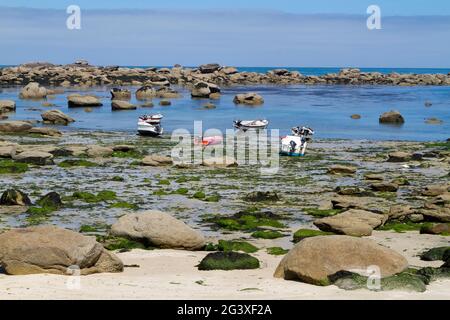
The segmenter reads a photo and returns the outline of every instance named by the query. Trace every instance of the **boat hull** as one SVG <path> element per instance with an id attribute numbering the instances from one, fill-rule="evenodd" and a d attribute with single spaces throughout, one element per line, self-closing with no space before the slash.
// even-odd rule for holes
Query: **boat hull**
<path id="1" fill-rule="evenodd" d="M 148 130 L 138 130 L 139 135 L 146 136 L 152 136 L 154 137 L 162 135 L 162 130 L 159 132 Z"/>

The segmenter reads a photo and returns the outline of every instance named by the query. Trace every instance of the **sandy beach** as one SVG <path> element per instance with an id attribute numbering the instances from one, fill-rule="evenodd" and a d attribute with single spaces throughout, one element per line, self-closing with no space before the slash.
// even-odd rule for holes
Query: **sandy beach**
<path id="1" fill-rule="evenodd" d="M 0 299 L 139 299 L 253 299 L 360 299 L 364 300 L 375 299 L 450 299 L 450 280 L 438 280 L 427 286 L 427 291 L 423 293 L 401 291 L 375 292 L 367 290 L 344 291 L 334 286 L 322 287 L 294 281 L 287 281 L 273 277 L 273 272 L 282 257 L 269 255 L 262 250 L 254 254 L 261 262 L 261 269 L 251 270 L 219 271 L 198 271 L 196 266 L 207 253 L 176 250 L 157 250 L 149 251 L 136 249 L 129 252 L 117 254 L 126 266 L 139 265 L 139 267 L 126 267 L 124 273 L 112 274 L 98 274 L 81 277 L 79 289 L 68 289 L 67 282 L 73 280 L 71 277 L 45 274 L 21 276 L 0 275 L 1 284 Z M 420 242 L 413 240 L 418 235 L 412 232 L 402 234 L 396 233 L 376 232 L 370 238 L 403 254 L 412 266 L 439 266 L 440 262 L 423 262 L 415 255 L 429 247 L 449 245 L 445 237 L 423 235 Z"/>

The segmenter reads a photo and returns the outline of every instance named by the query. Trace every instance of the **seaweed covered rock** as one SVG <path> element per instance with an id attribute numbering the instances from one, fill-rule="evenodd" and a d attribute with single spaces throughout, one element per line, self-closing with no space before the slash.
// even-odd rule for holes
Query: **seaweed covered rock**
<path id="1" fill-rule="evenodd" d="M 446 246 L 444 247 L 438 247 L 430 249 L 424 252 L 420 255 L 420 259 L 426 261 L 432 261 L 443 260 L 444 262 L 445 257 L 450 256 L 450 246 Z"/>
<path id="2" fill-rule="evenodd" d="M 60 195 L 56 192 L 50 192 L 40 198 L 37 202 L 37 204 L 44 208 L 58 209 L 58 208 L 62 207 L 62 203 Z"/>
<path id="3" fill-rule="evenodd" d="M 404 257 L 391 249 L 378 245 L 375 241 L 347 236 L 332 235 L 328 236 L 321 236 L 308 238 L 301 241 L 282 259 L 275 272 L 274 276 L 288 280 L 298 280 L 308 283 L 318 285 L 330 285 L 329 276 L 343 270 L 350 271 L 360 270 L 365 273 L 369 266 L 377 265 L 380 268 L 381 276 L 385 277 L 400 273 L 408 267 L 408 262 Z"/>
<path id="4" fill-rule="evenodd" d="M 218 252 L 210 253 L 204 258 L 202 260 L 198 266 L 198 270 L 225 270 L 248 269 L 256 269 L 260 267 L 259 260 L 246 253 L 241 253 L 230 251 L 224 252 Z"/>
<path id="5" fill-rule="evenodd" d="M 21 275 L 41 273 L 69 274 L 70 269 L 74 267 L 79 268 L 82 275 L 103 272 L 119 272 L 123 271 L 123 263 L 113 254 L 104 249 L 102 245 L 96 241 L 94 237 L 85 236 L 79 233 L 53 226 L 39 226 L 37 227 L 14 229 L 0 234 L 0 261 L 7 274 L 16 275 Z"/>
<path id="6" fill-rule="evenodd" d="M 330 282 L 341 289 L 348 290 L 366 289 L 376 291 L 388 291 L 395 290 L 417 292 L 422 292 L 426 291 L 426 280 L 423 276 L 413 273 L 407 271 L 387 277 L 379 279 L 378 280 L 355 273 L 346 271 L 341 271 L 329 277 Z"/>
<path id="7" fill-rule="evenodd" d="M 275 202 L 280 200 L 280 199 L 277 193 L 273 191 L 254 191 L 244 196 L 244 201 L 251 202 Z"/>
<path id="8" fill-rule="evenodd" d="M 27 206 L 31 205 L 31 201 L 27 195 L 21 191 L 16 189 L 7 189 L 2 195 L 0 199 L 0 205 L 12 206 L 14 205 L 23 206 Z"/>
<path id="9" fill-rule="evenodd" d="M 169 214 L 154 210 L 127 214 L 119 218 L 117 222 L 112 225 L 111 230 L 111 235 L 125 238 L 162 248 L 168 248 L 192 250 L 199 250 L 205 246 L 205 239 L 202 234 L 188 226 L 183 222 L 174 218 Z"/>

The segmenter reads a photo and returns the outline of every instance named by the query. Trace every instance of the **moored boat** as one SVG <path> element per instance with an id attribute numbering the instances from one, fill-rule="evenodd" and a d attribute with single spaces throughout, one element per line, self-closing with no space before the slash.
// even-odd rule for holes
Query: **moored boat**
<path id="1" fill-rule="evenodd" d="M 153 115 L 144 115 L 140 117 L 139 116 L 138 125 L 138 131 L 140 135 L 154 136 L 158 136 L 162 135 L 163 131 L 163 129 L 161 126 L 161 121 L 163 117 L 161 114 L 157 114 Z"/>
<path id="2" fill-rule="evenodd" d="M 266 120 L 235 120 L 234 123 L 234 127 L 241 130 L 246 131 L 250 129 L 266 129 L 270 121 Z"/>
<path id="3" fill-rule="evenodd" d="M 313 129 L 303 126 L 298 126 L 291 129 L 291 134 L 281 138 L 281 147 L 280 154 L 288 156 L 304 156 L 306 151 L 307 144 L 311 141 L 311 137 L 314 133 Z"/>

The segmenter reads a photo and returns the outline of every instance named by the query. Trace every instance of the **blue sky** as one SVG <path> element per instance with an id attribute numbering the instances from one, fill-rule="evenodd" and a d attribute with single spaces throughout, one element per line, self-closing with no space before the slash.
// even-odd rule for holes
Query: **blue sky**
<path id="1" fill-rule="evenodd" d="M 107 9 L 128 8 L 165 9 L 252 9 L 256 8 L 270 10 L 276 10 L 294 13 L 334 13 L 357 14 L 364 14 L 367 7 L 372 4 L 376 4 L 383 8 L 384 15 L 450 15 L 450 2 L 446 0 L 336 0 L 226 0 L 222 1 L 214 0 L 129 0 L 120 0 L 45 0 L 34 1 L 24 0 L 0 0 L 0 6 L 43 8 L 66 8 L 68 5 L 75 4 L 86 9 Z"/>
<path id="2" fill-rule="evenodd" d="M 56 63 L 69 63 L 79 58 L 88 59 L 92 64 L 143 65 L 195 65 L 210 62 L 239 66 L 264 66 L 337 67 L 355 66 L 362 67 L 450 67 L 450 0 L 421 1 L 417 0 L 404 1 L 326 0 L 305 1 L 229 0 L 220 2 L 216 0 L 124 1 L 56 1 L 48 0 L 34 1 L 31 9 L 30 1 L 0 1 L 0 39 L 2 46 L 0 53 L 0 64 L 17 64 L 30 61 L 48 61 Z M 366 26 L 366 6 L 377 3 L 382 9 L 382 30 L 369 31 Z M 78 4 L 82 10 L 82 30 L 67 30 L 66 25 L 67 14 L 64 9 L 70 4 Z"/>

